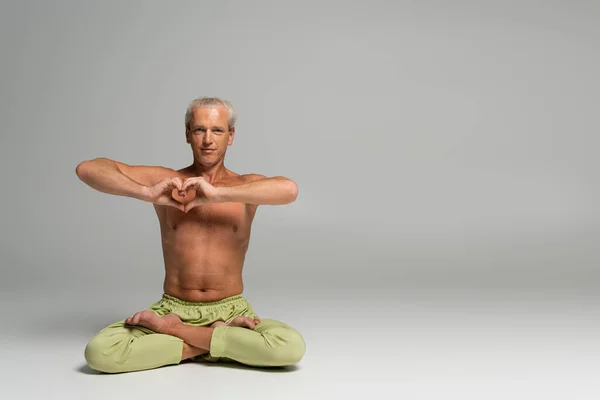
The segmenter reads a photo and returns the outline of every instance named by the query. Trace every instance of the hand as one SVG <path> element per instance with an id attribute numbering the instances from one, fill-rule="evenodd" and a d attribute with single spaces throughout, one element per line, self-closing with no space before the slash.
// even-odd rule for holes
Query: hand
<path id="1" fill-rule="evenodd" d="M 183 183 L 181 179 L 177 177 L 163 179 L 151 187 L 150 185 L 147 190 L 149 200 L 154 204 L 171 206 L 185 212 L 185 205 L 175 200 L 171 195 L 176 188 L 181 196 L 185 191 L 183 189 Z"/>
<path id="2" fill-rule="evenodd" d="M 216 201 L 218 192 L 217 188 L 208 182 L 202 177 L 195 177 L 191 178 L 187 178 L 183 184 L 181 191 L 185 193 L 189 190 L 195 190 L 195 198 L 184 206 L 184 212 L 188 212 L 196 206 L 210 203 Z"/>

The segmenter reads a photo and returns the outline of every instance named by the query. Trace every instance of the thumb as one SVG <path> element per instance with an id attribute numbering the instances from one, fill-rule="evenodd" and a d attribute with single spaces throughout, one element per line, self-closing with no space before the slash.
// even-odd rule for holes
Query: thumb
<path id="1" fill-rule="evenodd" d="M 176 208 L 182 211 L 184 211 L 184 205 L 172 199 L 169 199 L 168 201 L 168 205 Z"/>
<path id="2" fill-rule="evenodd" d="M 184 209 L 183 211 L 186 213 L 198 205 L 199 205 L 199 203 L 197 199 L 195 199 L 189 202 L 190 203 L 185 204 Z"/>

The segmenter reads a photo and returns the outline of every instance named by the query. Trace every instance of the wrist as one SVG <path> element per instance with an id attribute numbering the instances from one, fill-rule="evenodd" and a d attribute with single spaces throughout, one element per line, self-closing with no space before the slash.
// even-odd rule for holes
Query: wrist
<path id="1" fill-rule="evenodd" d="M 176 326 L 171 326 L 167 324 L 160 330 L 160 333 L 171 336 L 176 336 Z"/>
<path id="2" fill-rule="evenodd" d="M 149 202 L 151 201 L 149 187 L 147 186 L 142 185 L 139 189 L 135 197 L 140 200 L 146 201 Z"/>

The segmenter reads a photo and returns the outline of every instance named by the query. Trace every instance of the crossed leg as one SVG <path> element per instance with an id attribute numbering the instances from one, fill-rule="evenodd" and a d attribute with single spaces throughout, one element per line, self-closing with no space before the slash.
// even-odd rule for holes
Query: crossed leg
<path id="1" fill-rule="evenodd" d="M 156 333 L 178 337 L 184 341 L 181 360 L 185 360 L 200 355 L 209 353 L 211 341 L 215 326 L 232 326 L 252 329 L 261 322 L 259 318 L 251 318 L 243 316 L 239 316 L 235 318 L 228 324 L 222 321 L 217 321 L 208 327 L 200 327 L 183 324 L 178 315 L 171 313 L 161 317 L 148 310 L 143 310 L 124 320 L 125 325 L 136 326 L 141 326 L 149 329 Z"/>
<path id="2" fill-rule="evenodd" d="M 209 326 L 195 326 L 184 324 L 176 314 L 171 313 L 161 317 L 148 309 L 126 319 L 115 323 L 101 330 L 86 346 L 85 357 L 88 364 L 94 370 L 111 373 L 135 371 L 156 368 L 161 366 L 177 364 L 186 359 L 200 355 L 209 361 L 232 360 L 246 365 L 263 367 L 292 365 L 300 361 L 305 352 L 305 344 L 303 338 L 296 330 L 282 322 L 270 319 L 256 319 L 243 316 L 238 316 L 228 324 L 218 321 Z"/>

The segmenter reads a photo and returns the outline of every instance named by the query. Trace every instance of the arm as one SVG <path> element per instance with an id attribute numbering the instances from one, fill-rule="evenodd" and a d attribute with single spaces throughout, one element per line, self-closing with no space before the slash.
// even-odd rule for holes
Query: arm
<path id="1" fill-rule="evenodd" d="M 150 201 L 148 191 L 148 187 L 168 176 L 173 176 L 168 174 L 169 169 L 161 167 L 147 166 L 132 166 L 116 161 L 105 158 L 98 158 L 82 162 L 76 166 L 76 173 L 79 179 L 94 189 L 104 193 L 135 198 L 146 201 Z"/>
<path id="2" fill-rule="evenodd" d="M 298 192 L 297 184 L 293 181 L 287 178 L 279 176 L 270 178 L 256 174 L 252 174 L 243 176 L 245 182 L 236 186 L 216 187 L 217 196 L 215 201 L 222 202 L 239 202 L 257 205 L 279 205 L 288 204 L 296 200 Z"/>

